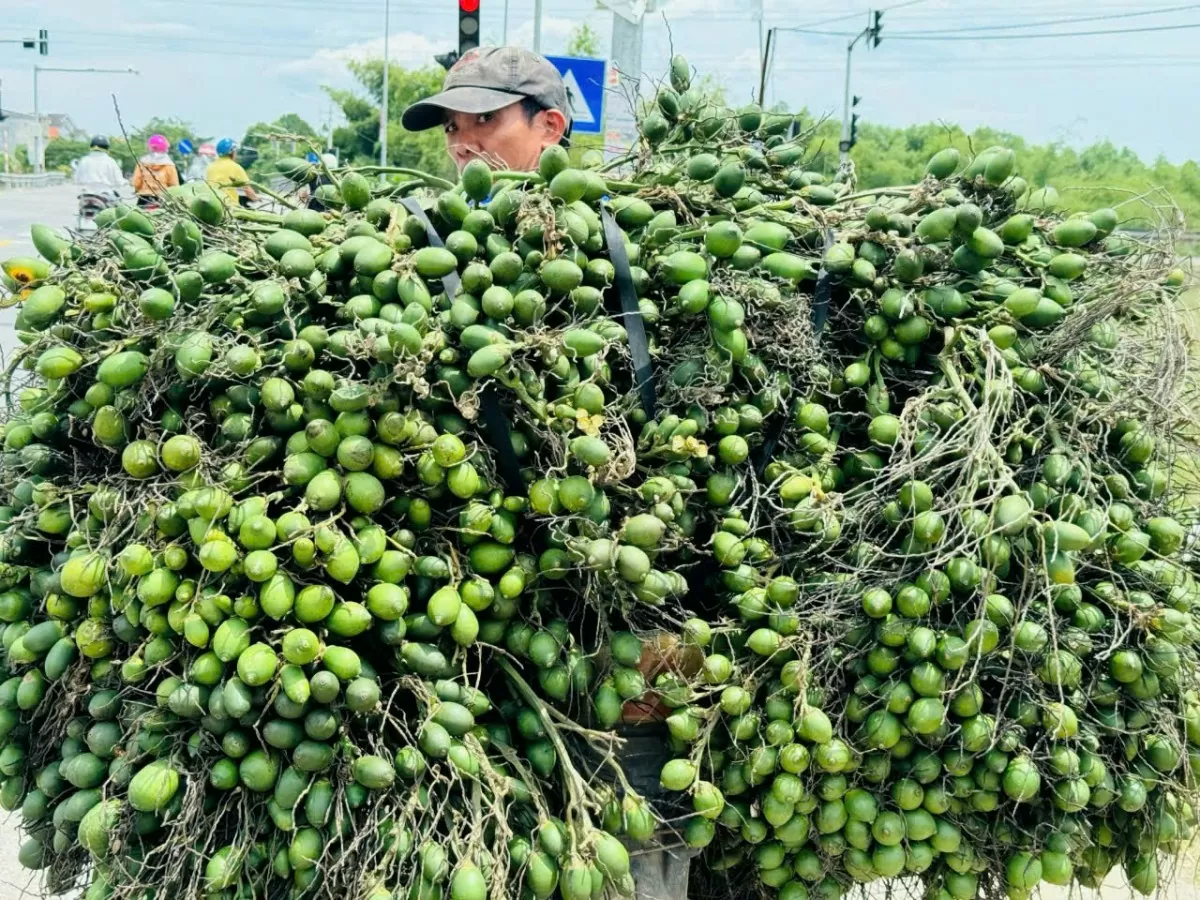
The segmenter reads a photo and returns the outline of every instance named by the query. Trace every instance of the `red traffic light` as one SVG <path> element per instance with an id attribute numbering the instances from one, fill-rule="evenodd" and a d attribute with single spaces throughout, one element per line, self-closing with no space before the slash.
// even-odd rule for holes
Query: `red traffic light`
<path id="1" fill-rule="evenodd" d="M 474 13 L 478 11 L 480 3 L 479 0 L 459 0 L 459 9 L 463 12 L 470 13 Z"/>

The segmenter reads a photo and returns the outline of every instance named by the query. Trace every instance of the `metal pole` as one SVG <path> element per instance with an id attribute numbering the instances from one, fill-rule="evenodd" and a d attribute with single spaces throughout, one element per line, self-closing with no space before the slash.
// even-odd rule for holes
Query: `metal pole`
<path id="1" fill-rule="evenodd" d="M 112 68 L 82 67 L 40 67 L 36 65 L 33 68 L 33 92 L 35 127 L 35 172 L 39 173 L 43 170 L 42 159 L 41 123 L 38 84 L 38 72 L 81 73 L 127 74 L 136 75 L 140 74 L 139 70 L 131 67 L 122 69 Z"/>
<path id="2" fill-rule="evenodd" d="M 848 43 L 845 77 L 842 127 L 840 161 L 844 164 L 849 157 L 849 149 L 851 113 L 851 64 L 854 45 L 857 41 L 857 37 Z"/>
<path id="3" fill-rule="evenodd" d="M 758 106 L 763 107 L 765 103 L 765 92 L 768 81 L 774 43 L 776 39 L 776 29 L 772 28 L 767 31 L 765 46 L 761 60 L 760 83 L 758 93 Z"/>
<path id="4" fill-rule="evenodd" d="M 33 68 L 33 101 L 34 129 L 33 166 L 35 174 L 40 174 L 42 170 L 42 159 L 41 154 L 42 132 L 38 87 L 38 75 L 39 67 L 35 64 Z"/>
<path id="5" fill-rule="evenodd" d="M 388 166 L 388 118 L 389 96 L 389 72 L 390 68 L 389 49 L 390 9 L 390 0 L 384 0 L 385 10 L 384 52 L 383 59 L 382 98 L 380 116 L 380 166 Z"/>
<path id="6" fill-rule="evenodd" d="M 533 49 L 535 53 L 541 53 L 542 13 L 542 0 L 535 0 L 534 9 L 534 20 Z"/>
<path id="7" fill-rule="evenodd" d="M 503 15 L 502 38 L 502 44 L 506 46 L 508 45 L 508 30 L 509 8 L 509 0 L 504 0 Z"/>
<path id="8" fill-rule="evenodd" d="M 610 65 L 617 78 L 616 87 L 605 115 L 605 155 L 607 159 L 621 156 L 634 146 L 638 138 L 635 105 L 641 71 L 643 30 L 640 19 L 634 22 L 614 10 L 612 14 Z"/>

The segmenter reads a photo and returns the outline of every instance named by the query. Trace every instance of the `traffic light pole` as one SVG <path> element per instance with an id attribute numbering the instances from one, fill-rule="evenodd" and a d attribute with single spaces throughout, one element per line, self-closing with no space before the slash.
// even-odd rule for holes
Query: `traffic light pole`
<path id="1" fill-rule="evenodd" d="M 839 146 L 841 163 L 845 163 L 849 157 L 849 152 L 856 141 L 853 112 L 852 107 L 857 104 L 858 98 L 851 96 L 852 53 L 857 43 L 864 38 L 873 40 L 872 46 L 877 46 L 880 42 L 881 21 L 882 13 L 876 10 L 872 15 L 871 23 L 848 43 L 844 89 L 842 132 Z"/>
<path id="2" fill-rule="evenodd" d="M 380 165 L 384 167 L 388 166 L 388 119 L 389 97 L 389 72 L 390 68 L 389 55 L 390 7 L 390 0 L 384 0 L 385 12 L 385 21 L 383 55 L 382 90 L 379 133 L 380 153 Z"/>
<path id="3" fill-rule="evenodd" d="M 862 35 L 861 33 L 847 45 L 847 54 L 844 89 L 843 112 L 841 139 L 839 143 L 840 158 L 843 163 L 847 160 L 851 146 L 851 73 L 853 48 Z"/>
<path id="4" fill-rule="evenodd" d="M 77 73 L 139 74 L 139 70 L 132 68 L 121 69 L 88 67 L 80 68 L 42 67 L 35 65 L 33 69 L 33 97 L 35 128 L 33 162 L 35 174 L 40 174 L 44 171 L 42 132 L 39 100 L 38 81 L 39 72 Z"/>

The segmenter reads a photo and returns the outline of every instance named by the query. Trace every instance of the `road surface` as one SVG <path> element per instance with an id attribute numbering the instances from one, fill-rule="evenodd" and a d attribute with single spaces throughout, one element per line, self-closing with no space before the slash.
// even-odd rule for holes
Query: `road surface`
<path id="1" fill-rule="evenodd" d="M 77 188 L 70 184 L 51 187 L 22 189 L 0 189 L 0 260 L 16 256 L 37 256 L 30 239 L 30 225 L 40 223 L 64 228 L 74 226 L 77 209 Z M 0 309 L 0 351 L 5 359 L 16 345 L 13 324 L 15 309 Z M 0 900 L 8 900 L 8 896 L 0 893 Z"/>

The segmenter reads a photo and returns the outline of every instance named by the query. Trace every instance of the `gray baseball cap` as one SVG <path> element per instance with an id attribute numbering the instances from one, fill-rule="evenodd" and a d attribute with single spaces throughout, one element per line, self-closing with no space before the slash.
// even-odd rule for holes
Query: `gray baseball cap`
<path id="1" fill-rule="evenodd" d="M 442 126 L 447 110 L 472 114 L 493 112 L 526 98 L 533 99 L 545 109 L 558 109 L 566 116 L 570 132 L 571 108 L 563 79 L 551 63 L 542 56 L 517 46 L 472 49 L 462 56 L 448 72 L 441 92 L 409 106 L 402 115 L 402 124 L 408 131 L 420 131 Z"/>

